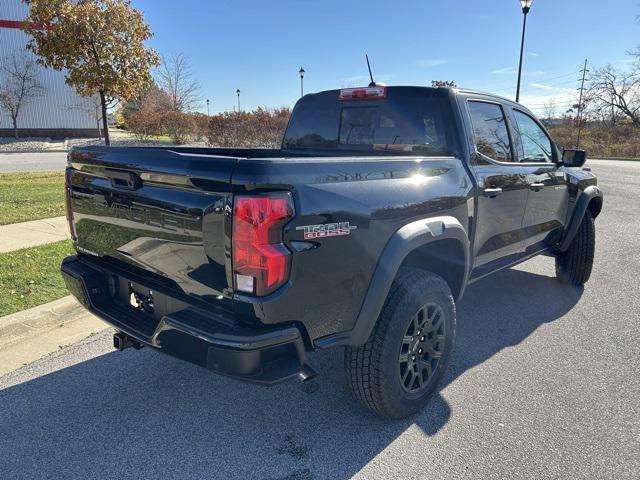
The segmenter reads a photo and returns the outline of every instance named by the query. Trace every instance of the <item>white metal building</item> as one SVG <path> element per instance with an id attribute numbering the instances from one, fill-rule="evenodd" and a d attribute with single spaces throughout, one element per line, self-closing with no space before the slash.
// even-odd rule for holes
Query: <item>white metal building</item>
<path id="1" fill-rule="evenodd" d="M 82 136 L 97 136 L 97 122 L 94 101 L 77 95 L 74 90 L 65 84 L 63 72 L 39 67 L 38 81 L 44 87 L 42 94 L 25 105 L 18 118 L 18 126 L 21 136 L 67 137 Z M 22 22 L 28 14 L 28 6 L 21 0 L 0 0 L 0 62 L 15 54 L 33 56 L 25 47 L 30 37 L 21 30 Z M 8 113 L 0 109 L 0 136 L 13 136 L 12 120 Z"/>

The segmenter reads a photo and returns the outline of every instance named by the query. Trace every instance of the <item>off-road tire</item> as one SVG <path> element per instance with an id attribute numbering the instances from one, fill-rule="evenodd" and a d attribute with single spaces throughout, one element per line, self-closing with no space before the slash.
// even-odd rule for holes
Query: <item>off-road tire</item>
<path id="1" fill-rule="evenodd" d="M 567 284 L 579 286 L 585 284 L 589 279 L 592 271 L 595 249 L 595 228 L 593 215 L 588 209 L 585 213 L 577 232 L 567 251 L 557 255 L 555 259 L 556 275 L 560 282 Z"/>
<path id="2" fill-rule="evenodd" d="M 370 410 L 385 417 L 396 419 L 406 417 L 419 411 L 425 406 L 436 391 L 449 362 L 454 343 L 456 315 L 454 300 L 448 285 L 441 277 L 432 273 L 415 269 L 404 269 L 399 274 L 391 288 L 380 316 L 369 339 L 363 346 L 345 348 L 344 363 L 346 381 L 353 397 Z M 426 305 L 435 305 L 440 308 L 444 325 L 438 331 L 444 332 L 444 339 L 440 345 L 441 355 L 433 369 L 426 370 L 432 374 L 424 384 L 423 391 L 412 393 L 407 392 L 402 384 L 399 356 L 407 345 L 406 329 L 414 316 Z"/>

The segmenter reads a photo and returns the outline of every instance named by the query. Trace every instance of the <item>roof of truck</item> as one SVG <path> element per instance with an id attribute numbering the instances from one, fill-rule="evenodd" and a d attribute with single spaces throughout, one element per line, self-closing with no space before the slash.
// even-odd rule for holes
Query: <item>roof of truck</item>
<path id="1" fill-rule="evenodd" d="M 521 105 L 508 98 L 498 95 L 484 91 L 474 89 L 458 88 L 454 87 L 453 89 L 460 93 L 467 94 L 476 94 L 491 97 L 514 104 Z"/>
<path id="2" fill-rule="evenodd" d="M 451 90 L 454 94 L 473 95 L 481 95 L 485 97 L 489 97 L 501 102 L 505 102 L 514 106 L 516 106 L 530 113 L 533 113 L 524 105 L 508 98 L 488 92 L 474 89 L 444 86 L 433 87 L 424 85 L 387 85 L 383 83 L 377 83 L 376 86 L 384 87 L 388 89 L 407 88 L 411 88 L 431 90 Z M 368 88 L 364 86 L 362 87 L 353 87 L 334 89 L 316 92 L 317 93 L 339 92 L 344 89 Z M 314 95 L 311 93 L 307 95 Z"/>
<path id="3" fill-rule="evenodd" d="M 438 89 L 446 89 L 451 90 L 457 93 L 466 94 L 475 94 L 494 98 L 501 101 L 510 103 L 525 108 L 525 106 L 510 99 L 505 97 L 488 92 L 474 89 L 444 86 L 433 87 L 424 85 L 389 85 L 382 83 L 377 83 L 376 85 L 391 89 L 398 88 L 405 88 Z M 326 91 L 339 91 L 342 89 L 332 89 Z"/>

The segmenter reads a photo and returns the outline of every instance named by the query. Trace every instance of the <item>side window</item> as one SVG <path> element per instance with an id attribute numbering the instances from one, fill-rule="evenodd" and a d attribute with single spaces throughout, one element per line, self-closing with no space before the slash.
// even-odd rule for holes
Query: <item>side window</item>
<path id="1" fill-rule="evenodd" d="M 512 161 L 511 145 L 508 130 L 504 113 L 500 105 L 476 101 L 468 101 L 474 133 L 475 141 L 477 151 L 486 156 L 497 161 L 508 162 Z"/>
<path id="2" fill-rule="evenodd" d="M 516 127 L 521 138 L 520 147 L 520 162 L 552 162 L 552 151 L 551 140 L 537 123 L 529 116 L 519 111 L 514 110 L 514 114 L 516 121 Z"/>

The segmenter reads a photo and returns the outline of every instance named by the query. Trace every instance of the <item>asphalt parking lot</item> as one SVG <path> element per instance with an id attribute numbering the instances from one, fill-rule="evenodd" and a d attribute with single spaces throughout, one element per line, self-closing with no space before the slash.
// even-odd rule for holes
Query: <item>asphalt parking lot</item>
<path id="1" fill-rule="evenodd" d="M 351 478 L 637 478 L 640 474 L 640 197 L 640 162 L 590 161 L 605 193 L 604 211 L 597 221 L 597 252 L 592 279 L 583 290 L 560 285 L 554 278 L 552 258 L 537 258 L 471 286 L 460 304 L 456 353 L 442 390 L 420 415 L 401 421 L 382 420 L 361 409 L 349 396 L 342 378 L 342 351 L 313 354 L 312 361 L 321 376 L 307 384 L 293 383 L 265 388 L 234 382 L 150 350 L 113 352 L 110 332 L 102 333 L 0 378 L 0 478 L 236 478 L 301 480 Z"/>

